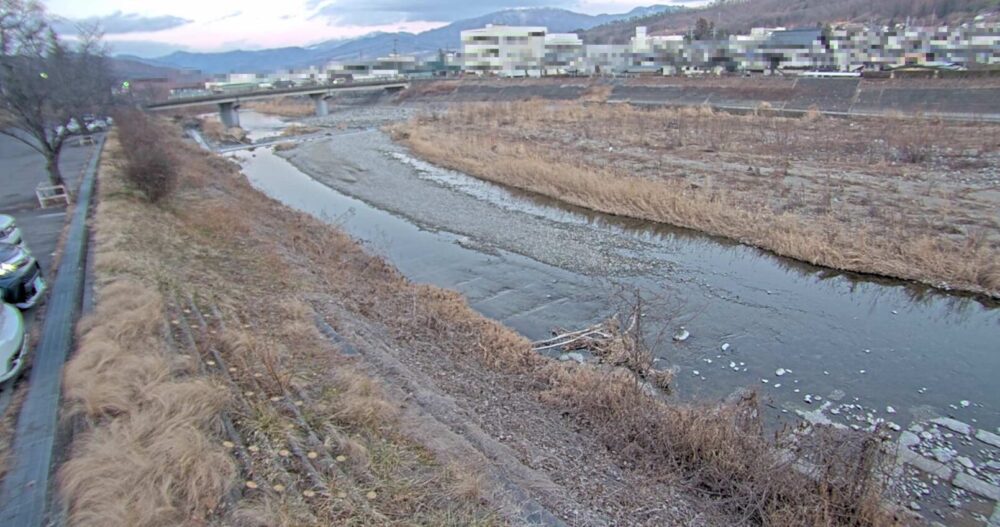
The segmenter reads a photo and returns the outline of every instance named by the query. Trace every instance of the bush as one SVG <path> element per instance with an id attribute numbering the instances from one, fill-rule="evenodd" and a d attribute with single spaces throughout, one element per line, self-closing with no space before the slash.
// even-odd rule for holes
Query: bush
<path id="1" fill-rule="evenodd" d="M 128 110 L 118 114 L 115 121 L 126 162 L 124 172 L 130 183 L 143 193 L 149 202 L 156 203 L 170 194 L 176 185 L 177 175 L 176 162 L 168 146 L 169 138 L 162 129 L 142 112 L 137 110 Z"/>

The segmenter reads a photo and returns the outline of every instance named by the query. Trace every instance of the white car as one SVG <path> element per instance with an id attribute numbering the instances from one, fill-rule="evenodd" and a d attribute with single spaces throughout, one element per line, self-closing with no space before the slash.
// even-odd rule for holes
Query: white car
<path id="1" fill-rule="evenodd" d="M 26 328 L 20 311 L 13 306 L 0 302 L 0 385 L 15 380 L 21 373 L 24 367 L 28 343 Z"/>
<path id="2" fill-rule="evenodd" d="M 14 245 L 21 245 L 23 240 L 22 234 L 20 230 L 17 226 L 14 218 L 8 215 L 0 214 L 0 243 L 6 243 Z"/>

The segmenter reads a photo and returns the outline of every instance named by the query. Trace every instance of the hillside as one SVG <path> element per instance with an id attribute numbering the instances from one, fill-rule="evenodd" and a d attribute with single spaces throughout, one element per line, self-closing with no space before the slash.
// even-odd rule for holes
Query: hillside
<path id="1" fill-rule="evenodd" d="M 753 27 L 781 26 L 788 27 L 814 27 L 818 24 L 842 21 L 888 23 L 903 22 L 908 19 L 912 22 L 934 22 L 967 20 L 979 14 L 1000 10 L 1000 0 L 748 0 L 722 0 L 706 8 L 651 15 L 637 21 L 618 21 L 595 27 L 581 34 L 588 43 L 626 42 L 632 36 L 637 25 L 647 26 L 652 34 L 683 33 L 694 27 L 700 17 L 715 23 L 719 29 L 737 32 L 746 31 Z"/>
<path id="2" fill-rule="evenodd" d="M 250 72 L 266 72 L 285 67 L 298 67 L 321 64 L 330 60 L 367 59 L 386 55 L 395 50 L 401 53 L 430 54 L 442 49 L 456 49 L 460 47 L 460 31 L 482 27 L 489 24 L 546 26 L 551 32 L 567 32 L 586 29 L 616 21 L 640 18 L 654 13 L 677 12 L 684 8 L 655 5 L 636 8 L 626 13 L 616 14 L 586 15 L 563 9 L 550 8 L 510 9 L 458 21 L 436 29 L 417 34 L 409 33 L 376 33 L 349 41 L 329 41 L 307 47 L 291 47 L 250 51 L 240 50 L 218 53 L 177 52 L 145 62 L 156 65 L 197 69 L 207 73 Z"/>

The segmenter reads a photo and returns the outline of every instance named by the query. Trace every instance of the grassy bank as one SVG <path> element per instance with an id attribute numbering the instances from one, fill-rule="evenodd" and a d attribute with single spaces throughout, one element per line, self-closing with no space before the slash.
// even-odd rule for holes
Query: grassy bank
<path id="1" fill-rule="evenodd" d="M 107 526 L 203 524 L 240 525 L 491 525 L 499 522 L 478 496 L 473 473 L 440 464 L 399 431 L 395 405 L 386 399 L 379 386 L 349 363 L 314 327 L 312 310 L 301 298 L 317 281 L 306 266 L 276 278 L 274 268 L 299 268 L 298 256 L 271 240 L 269 226 L 255 223 L 246 210 L 278 215 L 282 229 L 318 227 L 251 191 L 231 165 L 181 143 L 169 130 L 160 130 L 178 164 L 181 190 L 157 206 L 147 203 L 138 190 L 124 179 L 122 150 L 113 134 L 101 164 L 95 225 L 97 302 L 95 312 L 79 324 L 80 346 L 66 369 L 66 416 L 79 416 L 85 432 L 76 435 L 68 461 L 60 468 L 60 487 L 68 505 L 70 524 Z M 353 246 L 349 239 L 329 233 L 341 248 Z M 230 367 L 220 371 L 217 357 Z"/>
<path id="2" fill-rule="evenodd" d="M 785 446 L 764 434 L 754 396 L 729 405 L 669 403 L 650 394 L 628 370 L 556 363 L 534 353 L 529 343 L 502 325 L 476 314 L 457 293 L 415 284 L 335 228 L 274 202 L 252 189 L 232 163 L 195 149 L 165 130 L 163 139 L 176 154 L 179 179 L 175 193 L 154 207 L 122 176 L 120 148 L 112 135 L 101 169 L 96 223 L 98 311 L 80 325 L 81 344 L 66 374 L 67 411 L 81 416 L 87 430 L 75 439 L 69 461 L 60 470 L 61 487 L 74 525 L 482 525 L 519 523 L 496 512 L 513 485 L 574 523 L 563 503 L 582 503 L 593 514 L 617 506 L 619 524 L 890 525 L 894 520 L 881 509 L 876 440 L 865 435 L 840 438 L 807 457 L 817 468 L 809 476 L 794 468 Z M 436 411 L 420 395 L 428 390 L 457 409 L 448 431 L 489 430 L 491 434 L 471 433 L 467 443 L 497 456 L 445 460 L 439 436 L 416 442 L 414 428 Z M 421 386 L 382 384 L 387 374 L 375 359 L 381 354 L 400 362 Z M 317 314 L 350 339 L 360 356 L 351 357 L 316 330 Z M 518 474 L 527 466 L 555 483 L 508 478 L 501 486 L 489 482 L 490 474 Z M 670 489 L 671 508 L 656 489 Z"/>
<path id="3" fill-rule="evenodd" d="M 778 254 L 829 267 L 921 281 L 933 285 L 1000 296 L 1000 226 L 995 212 L 1000 204 L 1000 190 L 990 169 L 1000 158 L 1000 127 L 986 124 L 957 124 L 913 119 L 861 120 L 825 119 L 814 113 L 799 119 L 768 116 L 766 107 L 754 115 L 740 116 L 713 112 L 703 108 L 641 110 L 625 105 L 531 102 L 511 104 L 469 105 L 393 127 L 394 136 L 429 161 L 489 180 L 607 213 L 672 224 L 734 239 Z"/>

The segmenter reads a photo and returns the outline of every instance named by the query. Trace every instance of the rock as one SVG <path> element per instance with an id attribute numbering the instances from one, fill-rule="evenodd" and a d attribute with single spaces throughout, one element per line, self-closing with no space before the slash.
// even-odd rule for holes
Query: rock
<path id="1" fill-rule="evenodd" d="M 897 432 L 901 430 L 901 426 L 893 422 L 888 422 L 887 425 L 890 429 Z"/>
<path id="2" fill-rule="evenodd" d="M 812 404 L 813 400 L 811 395 L 808 394 L 804 396 L 804 402 L 808 404 Z"/>
<path id="3" fill-rule="evenodd" d="M 907 448 L 915 446 L 920 443 L 920 439 L 915 433 L 908 431 L 900 433 L 899 444 Z"/>
<path id="4" fill-rule="evenodd" d="M 693 375 L 697 376 L 701 375 L 700 374 L 699 370 L 693 370 Z"/>
<path id="5" fill-rule="evenodd" d="M 916 511 L 920 511 L 921 510 L 921 506 L 915 501 L 911 501 L 910 503 L 909 501 L 909 508 L 912 510 Z"/>
<path id="6" fill-rule="evenodd" d="M 775 371 L 775 375 L 780 377 L 781 376 L 785 375 L 787 372 L 788 371 L 782 368 L 780 368 Z"/>
<path id="7" fill-rule="evenodd" d="M 967 457 L 963 456 L 959 456 L 955 458 L 958 463 L 969 469 L 975 468 L 975 466 L 971 459 Z"/>
<path id="8" fill-rule="evenodd" d="M 975 435 L 977 439 L 992 446 L 996 448 L 1000 448 L 1000 435 L 994 434 L 985 430 L 978 430 Z"/>
<path id="9" fill-rule="evenodd" d="M 940 447 L 931 449 L 931 453 L 937 461 L 943 463 L 947 463 L 951 461 L 954 457 L 950 450 Z"/>
<path id="10" fill-rule="evenodd" d="M 991 484 L 974 477 L 961 473 L 957 473 L 953 481 L 954 485 L 967 491 L 995 501 L 1000 501 L 1000 487 Z"/>
<path id="11" fill-rule="evenodd" d="M 890 414 L 892 414 L 896 413 L 896 410 L 891 406 L 887 406 L 886 408 L 886 412 Z"/>
<path id="12" fill-rule="evenodd" d="M 575 352 L 568 353 L 562 354 L 559 358 L 560 361 L 574 361 L 578 363 L 582 364 L 586 361 L 584 357 L 581 353 Z"/>
<path id="13" fill-rule="evenodd" d="M 724 343 L 723 345 L 722 343 L 721 350 L 724 352 L 729 350 L 730 348 L 730 344 L 728 343 Z"/>
<path id="14" fill-rule="evenodd" d="M 679 332 L 673 336 L 673 340 L 680 342 L 686 341 L 690 336 L 690 332 L 682 326 Z"/>
<path id="15" fill-rule="evenodd" d="M 949 429 L 955 432 L 966 435 L 972 435 L 972 429 L 970 425 L 950 418 L 936 418 L 929 421 L 932 423 Z"/>
<path id="16" fill-rule="evenodd" d="M 961 400 L 959 404 L 960 404 L 961 407 L 965 408 L 969 407 L 971 403 L 967 400 Z"/>

